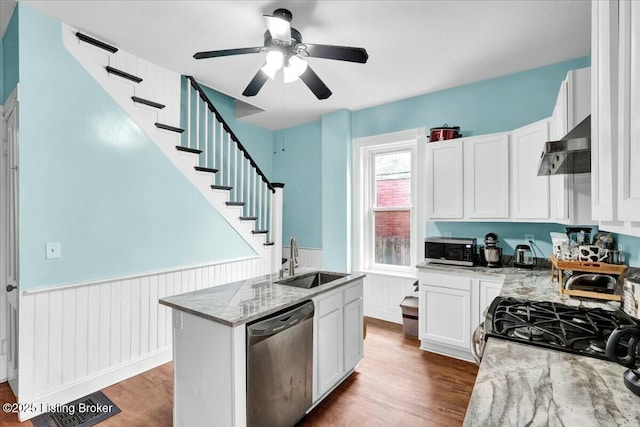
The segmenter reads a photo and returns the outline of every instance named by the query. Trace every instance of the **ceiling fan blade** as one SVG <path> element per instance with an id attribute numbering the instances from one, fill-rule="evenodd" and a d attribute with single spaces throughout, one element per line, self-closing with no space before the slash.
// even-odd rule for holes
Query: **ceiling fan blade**
<path id="1" fill-rule="evenodd" d="M 302 43 L 297 48 L 298 52 L 304 55 L 305 53 L 310 57 L 330 59 L 338 60 L 361 63 L 366 63 L 368 58 L 368 53 L 364 48 L 348 47 L 344 46 L 324 45 L 306 43 Z"/>
<path id="2" fill-rule="evenodd" d="M 263 15 L 268 29 L 271 35 L 272 39 L 282 41 L 288 44 L 291 42 L 291 29 L 290 22 L 288 22 L 284 19 L 280 17 L 275 16 Z"/>
<path id="3" fill-rule="evenodd" d="M 242 94 L 247 97 L 254 96 L 259 92 L 269 78 L 267 74 L 260 68 L 258 71 L 245 89 Z"/>
<path id="4" fill-rule="evenodd" d="M 307 66 L 305 71 L 299 77 L 307 86 L 314 94 L 319 100 L 326 99 L 332 95 L 332 92 L 311 68 L 310 66 Z"/>
<path id="5" fill-rule="evenodd" d="M 203 59 L 207 58 L 227 56 L 245 54 L 256 53 L 260 53 L 265 47 L 252 47 L 250 48 L 245 48 L 231 49 L 210 51 L 198 52 L 192 56 L 196 59 Z"/>

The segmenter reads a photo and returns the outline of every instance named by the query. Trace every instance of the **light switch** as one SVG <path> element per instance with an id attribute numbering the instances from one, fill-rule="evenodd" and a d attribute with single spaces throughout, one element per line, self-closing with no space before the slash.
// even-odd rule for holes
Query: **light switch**
<path id="1" fill-rule="evenodd" d="M 50 259 L 59 258 L 61 257 L 61 247 L 59 242 L 48 242 L 45 244 L 46 254 L 46 259 Z"/>

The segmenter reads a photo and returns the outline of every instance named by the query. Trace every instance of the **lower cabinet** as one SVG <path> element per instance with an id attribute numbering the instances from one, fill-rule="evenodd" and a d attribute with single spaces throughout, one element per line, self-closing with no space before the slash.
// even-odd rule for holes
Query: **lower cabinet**
<path id="1" fill-rule="evenodd" d="M 419 275 L 420 290 L 419 297 L 419 337 L 421 341 L 421 349 L 466 360 L 472 361 L 471 344 L 472 332 L 484 317 L 485 309 L 501 291 L 502 282 L 487 280 L 456 273 L 439 273 L 420 270 Z"/>
<path id="2" fill-rule="evenodd" d="M 363 304 L 362 300 L 363 290 L 362 279 L 352 284 L 326 293 L 313 298 L 315 306 L 314 331 L 314 343 L 313 402 L 316 402 L 338 385 L 343 378 L 354 369 L 363 356 Z"/>

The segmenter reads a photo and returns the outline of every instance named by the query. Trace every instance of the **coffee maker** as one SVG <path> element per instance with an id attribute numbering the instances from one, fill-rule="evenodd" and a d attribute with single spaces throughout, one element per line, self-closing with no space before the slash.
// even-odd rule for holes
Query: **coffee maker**
<path id="1" fill-rule="evenodd" d="M 489 233 L 485 235 L 484 242 L 485 243 L 484 250 L 484 257 L 487 263 L 487 267 L 494 268 L 498 268 L 502 267 L 501 261 L 502 255 L 502 248 L 497 247 L 498 238 L 497 234 L 493 233 Z"/>

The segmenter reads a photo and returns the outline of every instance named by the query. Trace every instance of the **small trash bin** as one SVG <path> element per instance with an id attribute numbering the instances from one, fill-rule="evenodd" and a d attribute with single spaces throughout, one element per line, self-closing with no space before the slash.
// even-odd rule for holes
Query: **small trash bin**
<path id="1" fill-rule="evenodd" d="M 402 309 L 403 327 L 404 334 L 409 336 L 416 337 L 418 336 L 418 298 L 413 296 L 406 296 L 400 305 L 401 309 Z"/>

